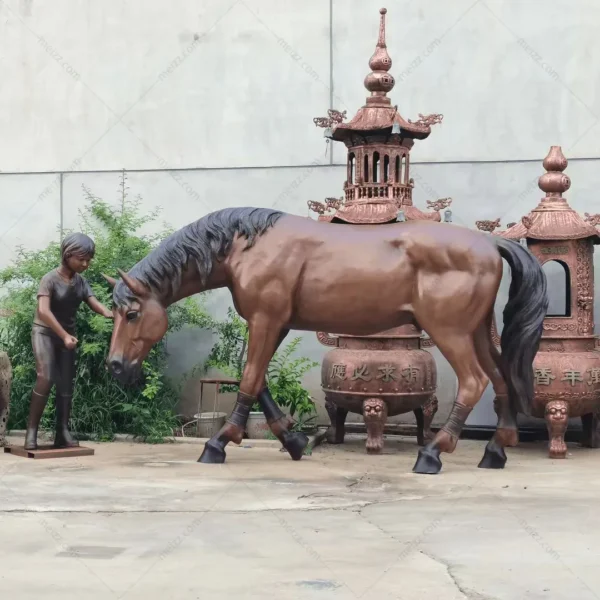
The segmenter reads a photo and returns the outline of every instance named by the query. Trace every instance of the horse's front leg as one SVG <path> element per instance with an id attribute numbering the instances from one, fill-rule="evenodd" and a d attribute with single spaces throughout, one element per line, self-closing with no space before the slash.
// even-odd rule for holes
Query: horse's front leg
<path id="1" fill-rule="evenodd" d="M 205 463 L 223 463 L 226 457 L 225 446 L 231 441 L 239 445 L 242 441 L 250 411 L 264 385 L 264 380 L 267 367 L 276 349 L 282 328 L 266 315 L 259 315 L 250 320 L 249 325 L 248 356 L 244 369 L 235 407 L 227 421 L 218 433 L 206 442 L 204 450 L 198 462 Z"/>

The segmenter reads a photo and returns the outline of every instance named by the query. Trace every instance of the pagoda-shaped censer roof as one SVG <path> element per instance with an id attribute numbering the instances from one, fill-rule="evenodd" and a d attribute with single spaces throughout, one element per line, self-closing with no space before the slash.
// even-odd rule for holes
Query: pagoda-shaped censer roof
<path id="1" fill-rule="evenodd" d="M 538 184 L 540 189 L 547 194 L 534 209 L 517 223 L 506 230 L 495 234 L 509 239 L 554 240 L 594 238 L 594 243 L 600 243 L 599 233 L 595 226 L 572 209 L 562 194 L 570 188 L 571 182 L 569 177 L 563 173 L 569 163 L 563 154 L 560 146 L 552 146 L 543 163 L 546 173 L 540 177 Z"/>
<path id="2" fill-rule="evenodd" d="M 443 115 L 435 114 L 424 116 L 420 114 L 417 122 L 406 121 L 399 113 L 397 106 L 392 106 L 387 94 L 394 88 L 394 79 L 389 73 L 392 62 L 387 50 L 385 35 L 385 17 L 387 10 L 383 7 L 380 11 L 379 36 L 374 53 L 369 62 L 371 71 L 364 80 L 364 84 L 370 95 L 351 121 L 345 122 L 346 112 L 328 109 L 328 117 L 313 118 L 315 125 L 325 128 L 325 137 L 331 140 L 344 142 L 348 150 L 347 159 L 347 176 L 344 186 L 344 196 L 340 201 L 327 199 L 326 204 L 309 201 L 309 209 L 319 213 L 319 219 L 336 223 L 365 224 L 379 224 L 409 220 L 441 220 L 440 210 L 448 208 L 451 202 L 449 198 L 428 203 L 429 212 L 424 212 L 413 206 L 412 197 L 415 182 L 410 176 L 410 151 L 416 139 L 425 139 L 430 135 L 432 125 L 441 123 Z M 449 221 L 451 212 L 447 209 L 444 217 Z"/>
<path id="3" fill-rule="evenodd" d="M 431 125 L 440 122 L 435 119 L 438 115 L 429 118 L 420 116 L 419 121 L 413 123 L 404 119 L 398 111 L 397 106 L 392 106 L 391 101 L 387 94 L 394 88 L 395 80 L 389 72 L 392 65 L 392 61 L 387 51 L 385 36 L 385 16 L 387 9 L 381 8 L 379 36 L 375 51 L 369 62 L 372 72 L 367 75 L 364 81 L 365 88 L 372 94 L 366 100 L 366 104 L 360 108 L 354 117 L 347 123 L 337 123 L 332 128 L 331 139 L 345 142 L 357 134 L 371 133 L 398 134 L 401 138 L 418 139 L 425 139 L 431 134 Z"/>

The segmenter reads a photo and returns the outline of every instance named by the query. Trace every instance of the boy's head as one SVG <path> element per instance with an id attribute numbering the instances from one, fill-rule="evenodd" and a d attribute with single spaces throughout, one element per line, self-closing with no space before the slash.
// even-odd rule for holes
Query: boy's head
<path id="1" fill-rule="evenodd" d="M 62 262 L 72 271 L 78 273 L 84 272 L 89 266 L 89 264 L 95 253 L 95 245 L 92 239 L 86 235 L 81 233 L 73 233 L 66 236 L 63 240 L 61 246 L 61 252 Z"/>

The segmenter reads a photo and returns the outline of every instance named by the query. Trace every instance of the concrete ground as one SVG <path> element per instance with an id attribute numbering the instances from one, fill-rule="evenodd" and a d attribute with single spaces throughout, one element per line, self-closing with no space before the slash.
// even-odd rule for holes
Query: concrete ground
<path id="1" fill-rule="evenodd" d="M 547 460 L 543 444 L 527 444 L 510 451 L 507 468 L 501 472 L 476 469 L 485 443 L 462 440 L 453 456 L 445 456 L 443 471 L 439 476 L 418 476 L 411 473 L 417 449 L 412 438 L 390 438 L 382 456 L 367 456 L 357 436 L 342 447 L 322 446 L 296 464 L 274 447 L 230 448 L 225 466 L 201 465 L 196 462 L 202 447 L 196 444 L 168 444 L 156 446 L 126 443 L 94 444 L 96 456 L 36 461 L 0 454 L 0 597 L 22 600 L 89 599 L 295 599 L 518 600 L 522 599 L 587 600 L 600 599 L 600 510 L 600 479 L 597 474 L 600 452 L 572 446 L 567 461 Z"/>

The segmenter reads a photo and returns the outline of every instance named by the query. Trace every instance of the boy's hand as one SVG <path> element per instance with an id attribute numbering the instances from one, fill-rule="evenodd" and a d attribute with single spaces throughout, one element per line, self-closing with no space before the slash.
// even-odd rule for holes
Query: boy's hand
<path id="1" fill-rule="evenodd" d="M 90 296 L 86 301 L 89 307 L 96 313 L 104 317 L 109 319 L 113 319 L 113 315 L 112 311 L 105 306 L 94 296 Z"/>
<path id="2" fill-rule="evenodd" d="M 71 350 L 75 348 L 77 346 L 78 340 L 73 336 L 68 334 L 64 336 L 63 341 L 67 349 Z"/>

